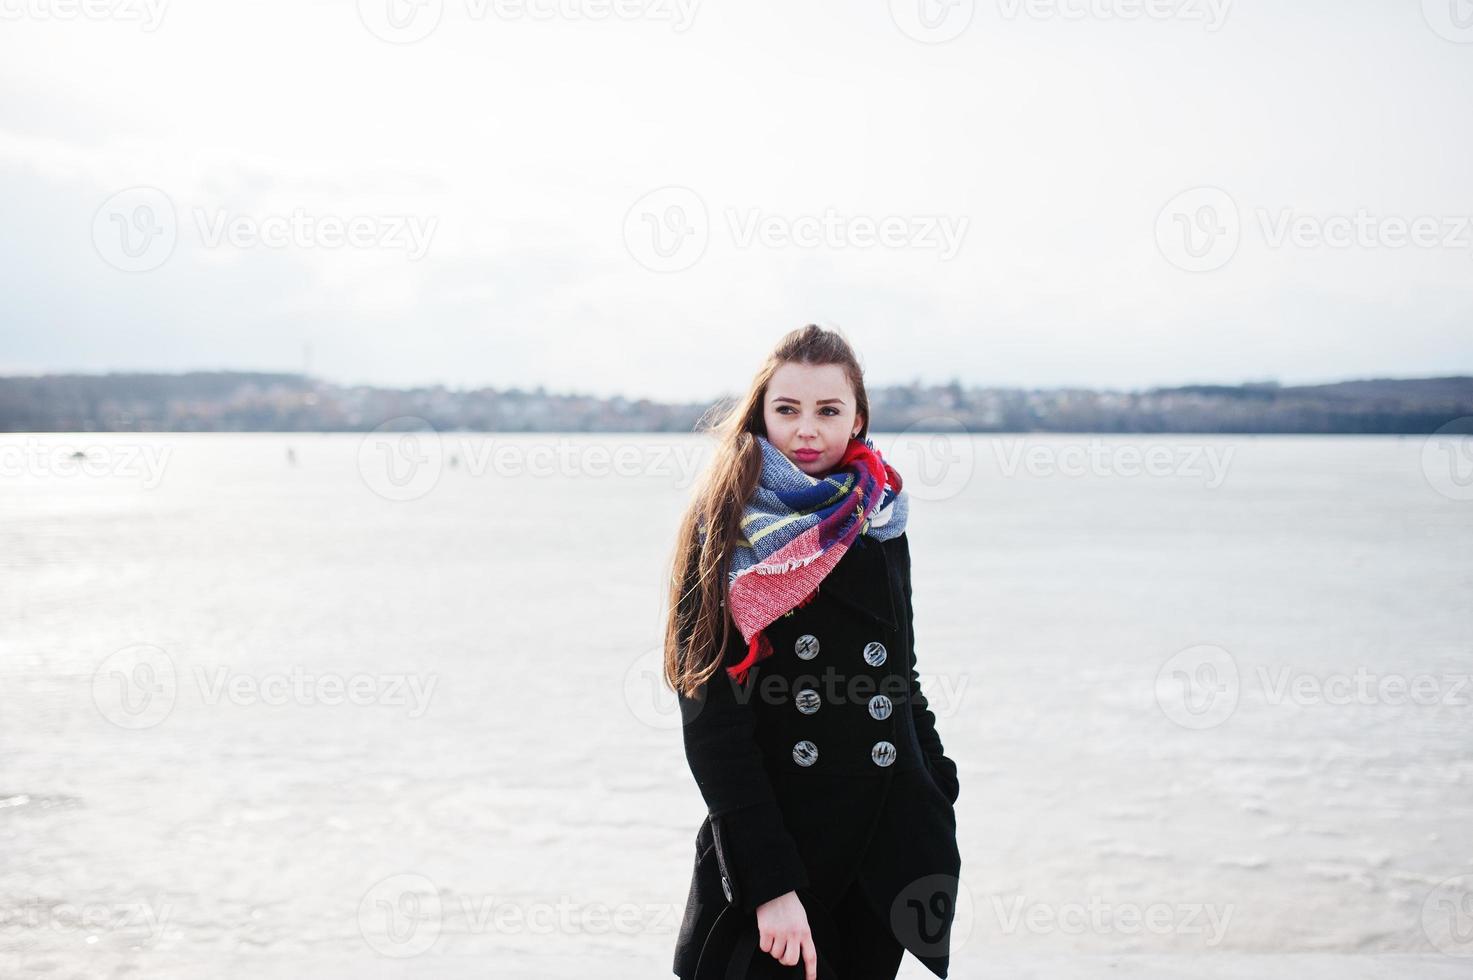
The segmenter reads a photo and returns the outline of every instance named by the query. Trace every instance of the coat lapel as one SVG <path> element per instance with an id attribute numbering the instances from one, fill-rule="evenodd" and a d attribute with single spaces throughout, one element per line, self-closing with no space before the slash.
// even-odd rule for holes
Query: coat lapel
<path id="1" fill-rule="evenodd" d="M 822 580 L 819 586 L 820 594 L 830 595 L 859 613 L 867 616 L 890 628 L 896 628 L 888 563 L 883 547 L 879 541 L 862 534 L 857 537 L 839 561 Z"/>

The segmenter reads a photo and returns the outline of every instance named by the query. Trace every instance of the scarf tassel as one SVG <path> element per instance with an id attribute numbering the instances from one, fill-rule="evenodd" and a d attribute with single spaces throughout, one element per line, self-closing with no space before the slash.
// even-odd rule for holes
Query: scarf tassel
<path id="1" fill-rule="evenodd" d="M 741 662 L 726 669 L 728 673 L 739 685 L 746 685 L 749 671 L 758 661 L 772 654 L 773 649 L 764 631 L 758 631 L 749 641 L 747 654 Z"/>
<path id="2" fill-rule="evenodd" d="M 727 668 L 728 673 L 738 684 L 745 685 L 750 669 L 759 661 L 773 655 L 773 647 L 764 630 L 758 630 L 748 643 L 747 654 L 741 662 Z M 809 604 L 819 593 L 816 585 L 813 590 L 799 601 L 793 608 L 801 608 Z"/>

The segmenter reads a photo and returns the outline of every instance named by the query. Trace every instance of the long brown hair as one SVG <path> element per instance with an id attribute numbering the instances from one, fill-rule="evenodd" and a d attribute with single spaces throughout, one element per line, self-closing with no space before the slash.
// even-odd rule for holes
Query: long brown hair
<path id="1" fill-rule="evenodd" d="M 722 664 L 733 627 L 726 605 L 727 560 L 741 532 L 740 523 L 744 506 L 757 487 L 763 456 L 754 435 L 766 435 L 764 408 L 765 396 L 773 374 L 785 363 L 842 366 L 851 385 L 862 425 L 857 438 L 865 438 L 869 425 L 869 406 L 859 360 L 845 337 L 839 331 L 808 324 L 783 336 L 758 370 L 745 396 L 724 407 L 718 402 L 697 424 L 697 431 L 711 431 L 717 442 L 712 462 L 705 470 L 679 526 L 672 563 L 664 648 L 664 677 L 672 690 L 692 698 Z M 707 533 L 702 543 L 699 531 L 704 524 Z"/>

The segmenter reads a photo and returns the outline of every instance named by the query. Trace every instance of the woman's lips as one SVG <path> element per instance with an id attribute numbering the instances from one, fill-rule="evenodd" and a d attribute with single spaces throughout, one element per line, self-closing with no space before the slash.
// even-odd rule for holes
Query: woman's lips
<path id="1" fill-rule="evenodd" d="M 817 450 L 795 450 L 794 455 L 798 458 L 806 462 L 812 462 L 821 456 L 821 452 Z"/>

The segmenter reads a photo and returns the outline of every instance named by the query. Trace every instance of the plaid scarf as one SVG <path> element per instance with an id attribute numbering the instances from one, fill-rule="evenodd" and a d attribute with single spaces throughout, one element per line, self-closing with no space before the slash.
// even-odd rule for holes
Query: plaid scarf
<path id="1" fill-rule="evenodd" d="M 758 485 L 745 507 L 740 526 L 743 533 L 729 559 L 727 599 L 732 618 L 749 645 L 744 661 L 726 669 L 738 683 L 745 683 L 749 669 L 774 651 L 763 630 L 782 615 L 813 600 L 821 580 L 837 564 L 859 533 L 881 541 L 895 537 L 905 531 L 909 494 L 902 492 L 902 477 L 882 457 L 869 438 L 851 439 L 836 469 L 822 479 L 807 475 L 763 435 L 756 435 L 763 459 Z"/>

